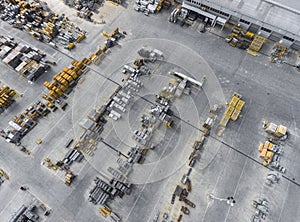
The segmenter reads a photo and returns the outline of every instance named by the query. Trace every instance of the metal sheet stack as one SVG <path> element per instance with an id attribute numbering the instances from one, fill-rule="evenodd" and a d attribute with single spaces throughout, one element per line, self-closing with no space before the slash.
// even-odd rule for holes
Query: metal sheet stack
<path id="1" fill-rule="evenodd" d="M 27 32 L 33 37 L 40 41 L 48 43 L 52 46 L 56 47 L 54 41 L 59 41 L 63 45 L 67 45 L 72 42 L 80 42 L 76 40 L 81 36 L 86 33 L 76 26 L 64 15 L 61 16 L 55 13 L 48 8 L 47 3 L 38 1 L 20 0 L 16 0 L 12 1 L 8 0 L 0 0 L 0 9 L 1 19 L 7 22 L 14 27 Z M 68 39 L 59 39 L 55 37 L 62 33 L 69 33 L 72 37 Z"/>
<path id="2" fill-rule="evenodd" d="M 78 150 L 74 149 L 70 149 L 67 153 L 65 157 L 63 162 L 65 163 L 63 164 L 66 164 L 70 165 L 74 162 L 72 161 L 81 162 L 84 157 L 84 155 Z"/>
<path id="3" fill-rule="evenodd" d="M 104 205 L 108 200 L 111 196 L 113 198 L 115 194 L 113 191 L 113 189 L 109 184 L 102 180 L 97 177 L 96 178 L 94 181 L 96 185 L 95 186 L 89 193 L 89 201 L 93 203 L 93 204 L 97 204 Z"/>
<path id="4" fill-rule="evenodd" d="M 96 177 L 94 181 L 95 182 L 95 186 L 93 187 L 89 193 L 89 201 L 93 203 L 94 204 L 98 204 L 102 205 L 106 204 L 108 200 L 112 200 L 117 196 L 121 197 L 122 198 L 124 194 L 125 194 L 129 195 L 131 191 L 131 185 L 129 184 L 123 183 L 119 181 L 116 179 L 112 179 L 109 183 Z"/>

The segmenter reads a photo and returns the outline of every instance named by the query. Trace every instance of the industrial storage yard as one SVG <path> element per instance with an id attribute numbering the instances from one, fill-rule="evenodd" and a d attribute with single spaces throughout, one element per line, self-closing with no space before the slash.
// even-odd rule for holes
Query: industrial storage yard
<path id="1" fill-rule="evenodd" d="M 0 65 L 1 69 L 0 84 L 0 221 L 15 222 L 19 221 L 88 222 L 100 221 L 155 222 L 214 222 L 267 221 L 298 222 L 300 218 L 300 164 L 297 160 L 300 156 L 300 98 L 299 94 L 300 76 L 300 5 L 297 1 L 265 0 L 188 1 L 160 0 L 114 1 L 82 0 L 0 0 Z"/>

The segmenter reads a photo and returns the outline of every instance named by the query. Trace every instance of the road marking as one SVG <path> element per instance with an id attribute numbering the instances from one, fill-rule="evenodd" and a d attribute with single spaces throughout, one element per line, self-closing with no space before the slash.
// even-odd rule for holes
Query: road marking
<path id="1" fill-rule="evenodd" d="M 150 216 L 148 220 L 148 222 L 150 222 L 151 218 L 152 218 L 151 215 L 153 215 L 153 211 L 154 212 L 156 208 L 163 196 L 164 195 L 160 195 L 159 199 L 157 201 L 154 206 L 152 212 L 151 210 Z M 170 185 L 168 184 L 170 179 L 172 175 L 170 175 L 164 185 L 162 189 L 162 190 L 166 190 L 165 189 L 167 185 Z"/>
<path id="2" fill-rule="evenodd" d="M 220 173 L 213 189 L 211 193 L 214 193 L 215 190 L 219 182 L 219 181 L 222 177 L 224 172 L 228 165 L 226 165 L 226 167 L 221 168 L 223 169 Z M 205 217 L 209 207 L 210 207 L 210 201 L 207 205 L 206 210 L 205 208 L 204 214 L 202 218 L 202 222 L 204 222 Z M 231 152 L 231 148 L 230 150 L 229 149 L 225 159 L 229 159 L 226 157 L 228 157 L 230 152 Z M 228 162 L 224 161 L 224 165 Z"/>
<path id="3" fill-rule="evenodd" d="M 286 190 L 286 194 L 281 208 L 280 214 L 278 218 L 278 222 L 280 221 L 283 211 L 286 201 L 287 200 L 289 187 L 291 182 L 288 182 L 288 185 Z"/>
<path id="4" fill-rule="evenodd" d="M 44 137 L 41 138 L 42 141 L 44 141 L 44 140 L 52 131 L 57 125 L 61 123 L 61 121 L 68 113 L 71 109 L 69 109 L 66 113 L 62 115 L 60 119 L 58 119 L 54 125 L 48 130 Z M 37 149 L 38 145 L 35 145 L 36 146 L 32 149 L 31 153 L 32 151 L 32 153 Z"/>
<path id="5" fill-rule="evenodd" d="M 167 149 L 170 142 L 176 133 L 174 133 L 173 132 L 172 137 L 168 143 L 168 145 L 166 145 L 162 153 L 161 154 L 159 159 L 154 166 L 151 171 L 147 179 L 143 185 L 143 187 L 140 192 L 136 200 L 130 210 L 125 220 L 126 221 L 128 221 L 129 216 L 130 216 L 134 209 L 139 199 L 140 199 L 143 192 L 148 182 L 151 177 L 154 170 L 155 170 L 166 150 Z"/>
<path id="6" fill-rule="evenodd" d="M 15 198 L 19 193 L 21 191 L 19 188 L 17 192 L 11 199 L 0 212 L 0 216 L 1 214 L 1 213 L 5 211 L 11 203 L 12 202 L 13 202 Z"/>
<path id="7" fill-rule="evenodd" d="M 246 164 L 247 164 L 248 159 L 247 157 L 245 162 L 241 173 L 236 186 L 235 189 L 233 196 L 233 197 L 235 196 L 237 191 L 242 177 L 245 169 Z M 228 210 L 224 221 L 227 221 L 227 219 L 229 215 L 231 209 L 231 205 L 228 206 L 230 206 Z"/>

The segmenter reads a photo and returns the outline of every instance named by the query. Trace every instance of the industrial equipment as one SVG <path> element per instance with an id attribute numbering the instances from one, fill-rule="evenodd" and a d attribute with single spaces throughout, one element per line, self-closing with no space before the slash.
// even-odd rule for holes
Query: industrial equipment
<path id="1" fill-rule="evenodd" d="M 282 125 L 278 125 L 268 121 L 267 120 L 263 120 L 263 127 L 268 134 L 278 139 L 283 140 L 287 139 L 288 135 L 287 127 L 286 127 Z"/>
<path id="2" fill-rule="evenodd" d="M 102 213 L 100 214 L 106 218 L 108 214 L 109 216 L 111 213 L 111 209 L 106 205 L 104 205 L 100 210 L 99 208 L 99 212 Z"/>
<path id="3" fill-rule="evenodd" d="M 248 49 L 247 48 L 247 53 L 248 53 L 255 56 L 257 55 L 256 52 L 260 51 L 260 50 L 265 42 L 266 40 L 267 39 L 258 35 L 255 35 L 255 36 Z"/>
<path id="4" fill-rule="evenodd" d="M 73 43 L 69 43 L 65 48 L 69 50 L 73 49 L 75 47 L 75 43 L 71 42 Z"/>
<path id="5" fill-rule="evenodd" d="M 7 173 L 2 169 L 0 169 L 0 185 L 5 181 L 1 178 L 3 177 L 7 180 L 9 180 L 9 177 Z"/>
<path id="6" fill-rule="evenodd" d="M 14 90 L 9 87 L 4 85 L 0 89 L 0 113 L 4 112 L 6 109 L 14 103 L 17 96 L 17 94 Z"/>
<path id="7" fill-rule="evenodd" d="M 235 92 L 232 96 L 230 101 L 227 105 L 226 109 L 223 115 L 219 124 L 217 135 L 220 136 L 221 136 L 230 119 L 234 121 L 236 121 L 240 115 L 241 112 L 245 104 L 245 101 L 242 100 L 242 96 L 239 94 Z"/>
<path id="8" fill-rule="evenodd" d="M 259 201 L 253 200 L 252 206 L 256 209 L 255 215 L 253 215 L 252 220 L 253 222 L 258 221 L 260 221 L 260 217 L 262 219 L 266 219 L 266 217 L 269 213 L 269 203 L 267 199 L 263 198 L 261 199 L 257 200 Z"/>
<path id="9" fill-rule="evenodd" d="M 115 28 L 113 32 L 110 34 L 104 31 L 103 30 L 102 35 L 108 39 L 112 37 L 114 37 L 119 34 L 119 28 Z"/>
<path id="10" fill-rule="evenodd" d="M 67 171 L 65 175 L 66 176 L 65 179 L 65 184 L 68 186 L 70 186 L 72 182 L 75 177 L 75 176 L 71 171 Z"/>
<path id="11" fill-rule="evenodd" d="M 67 44 L 81 41 L 85 32 L 75 25 L 64 15 L 59 15 L 50 10 L 50 8 L 46 6 L 44 2 L 36 1 L 11 0 L 7 1 L 1 1 L 1 8 L 0 6 L 1 17 L 4 21 L 8 21 L 8 23 L 14 27 L 24 31 L 33 37 L 40 41 L 47 43 L 55 48 L 55 42 L 59 43 L 62 45 L 69 45 Z M 89 12 L 84 14 L 90 15 Z M 81 2 L 80 0 L 75 2 Z"/>
<path id="12" fill-rule="evenodd" d="M 270 56 L 270 60 L 269 61 L 273 63 L 278 62 L 278 63 L 282 62 L 282 58 L 287 52 L 287 47 L 279 43 L 275 43 L 277 44 L 274 44 L 273 48 L 272 48 Z"/>
<path id="13" fill-rule="evenodd" d="M 271 162 L 273 158 L 274 154 L 273 150 L 272 152 L 273 144 L 268 141 L 264 142 L 266 143 L 261 143 L 259 147 L 260 157 L 261 158 L 264 160 L 262 164 L 265 166 L 269 165 Z"/>
<path id="14" fill-rule="evenodd" d="M 229 45 L 233 47 L 237 47 L 243 49 L 248 49 L 251 44 L 251 43 L 255 36 L 254 33 L 249 32 L 244 30 L 240 27 L 236 26 L 235 25 L 232 29 L 231 35 L 226 37 L 225 40 Z"/>

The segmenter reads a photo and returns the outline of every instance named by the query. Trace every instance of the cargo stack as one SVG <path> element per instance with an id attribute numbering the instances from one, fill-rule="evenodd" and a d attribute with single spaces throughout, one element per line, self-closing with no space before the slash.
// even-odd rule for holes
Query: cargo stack
<path id="1" fill-rule="evenodd" d="M 65 175 L 66 176 L 65 180 L 65 184 L 68 186 L 70 186 L 72 182 L 75 177 L 75 176 L 71 171 L 67 171 Z"/>
<path id="2" fill-rule="evenodd" d="M 36 102 L 32 104 L 27 108 L 24 111 L 24 112 L 13 117 L 11 121 L 9 123 L 9 127 L 8 127 L 4 130 L 1 131 L 1 136 L 5 138 L 7 142 L 13 143 L 18 145 L 23 137 L 32 129 L 37 125 L 37 123 L 38 119 L 47 116 L 50 111 L 46 105 L 40 101 L 36 101 Z"/>
<path id="3" fill-rule="evenodd" d="M 24 0 L 1 0 L 1 6 L 0 11 L 2 20 L 7 22 L 14 27 L 26 32 L 34 38 L 38 40 L 46 43 L 56 48 L 56 42 L 64 46 L 67 46 L 72 43 L 74 45 L 82 40 L 85 36 L 85 32 L 76 26 L 64 15 L 59 15 L 51 11 L 45 2 Z"/>
<path id="4" fill-rule="evenodd" d="M 273 150 L 272 152 L 273 144 L 268 141 L 264 142 L 266 143 L 261 143 L 259 147 L 260 157 L 261 158 L 264 160 L 262 164 L 265 166 L 269 165 L 271 162 L 273 158 L 274 154 Z"/>
<path id="5" fill-rule="evenodd" d="M 16 92 L 12 89 L 7 86 L 2 86 L 0 89 L 0 113 L 4 112 L 15 100 Z"/>
<path id="6" fill-rule="evenodd" d="M 13 41 L 13 38 L 9 37 L 0 36 L 0 57 L 5 64 L 16 71 L 30 81 L 34 81 L 40 76 L 47 71 L 50 67 L 49 65 L 45 64 L 44 59 L 46 54 L 35 48 L 29 46 L 23 43 L 17 43 Z"/>
<path id="7" fill-rule="evenodd" d="M 263 143 L 260 143 L 259 148 L 260 158 L 264 159 L 263 160 L 262 165 L 266 166 L 270 165 L 273 168 L 283 173 L 285 173 L 286 170 L 285 167 L 281 166 L 280 162 L 281 156 L 283 153 L 283 146 L 281 145 L 276 144 L 269 141 L 267 141 Z"/>
<path id="8" fill-rule="evenodd" d="M 71 0 L 64 0 L 65 4 L 71 7 L 74 7 L 77 11 L 77 16 L 86 20 L 89 21 L 93 22 L 92 18 L 93 12 L 96 8 L 97 7 L 104 2 L 101 0 L 75 0 L 77 1 Z"/>
<path id="9" fill-rule="evenodd" d="M 246 102 L 241 99 L 242 97 L 241 95 L 235 92 L 232 96 L 230 101 L 227 105 L 226 109 L 220 121 L 217 134 L 219 136 L 221 136 L 230 119 L 233 121 L 236 121 L 240 115 L 241 112 Z"/>
<path id="10" fill-rule="evenodd" d="M 48 89 L 49 89 L 48 93 L 52 98 L 56 99 L 60 97 L 65 93 L 68 93 L 77 83 L 77 81 L 79 77 L 84 71 L 89 61 L 88 59 L 84 58 L 83 60 L 79 61 L 72 61 L 72 66 L 71 68 L 67 67 L 64 68 L 63 71 L 55 75 L 54 74 L 53 80 L 51 83 L 47 82 L 48 81 L 44 82 L 44 86 Z"/>

